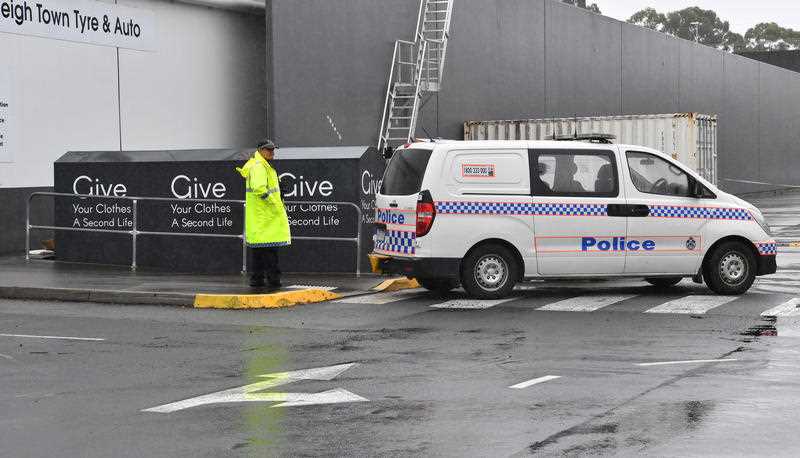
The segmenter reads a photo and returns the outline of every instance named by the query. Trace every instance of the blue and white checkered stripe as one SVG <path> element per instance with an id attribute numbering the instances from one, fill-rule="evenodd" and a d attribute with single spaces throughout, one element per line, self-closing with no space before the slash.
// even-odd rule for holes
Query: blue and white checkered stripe
<path id="1" fill-rule="evenodd" d="M 565 204 L 561 203 L 549 204 L 544 204 L 538 203 L 533 205 L 533 214 L 536 216 L 608 216 L 608 206 L 604 204 Z"/>
<path id="2" fill-rule="evenodd" d="M 440 214 L 472 214 L 476 215 L 485 214 L 516 215 L 525 215 L 532 214 L 533 203 L 511 203 L 489 202 L 470 202 L 448 201 L 436 202 L 436 211 Z"/>
<path id="3" fill-rule="evenodd" d="M 562 216 L 608 216 L 608 204 L 537 203 L 468 202 L 463 201 L 443 201 L 436 204 L 437 214 L 483 215 Z M 713 219 L 751 221 L 753 216 L 745 209 L 655 205 L 650 207 L 650 217 L 697 219 Z"/>
<path id="4" fill-rule="evenodd" d="M 770 256 L 777 255 L 777 243 L 773 242 L 768 242 L 766 243 L 756 243 L 758 250 L 760 255 L 765 256 Z"/>
<path id="5" fill-rule="evenodd" d="M 437 213 L 442 214 L 491 215 L 554 216 L 607 216 L 607 205 L 601 204 L 576 204 L 554 203 L 550 204 L 536 203 L 509 203 L 487 202 L 466 202 L 444 201 L 436 204 Z"/>
<path id="6" fill-rule="evenodd" d="M 414 241 L 416 237 L 416 232 L 390 230 L 385 232 L 384 239 L 375 241 L 375 250 L 411 255 L 415 254 Z"/>
<path id="7" fill-rule="evenodd" d="M 679 206 L 650 206 L 650 216 L 654 217 L 673 218 L 698 219 L 719 219 L 749 221 L 753 219 L 748 211 L 742 209 L 726 208 L 693 207 Z"/>

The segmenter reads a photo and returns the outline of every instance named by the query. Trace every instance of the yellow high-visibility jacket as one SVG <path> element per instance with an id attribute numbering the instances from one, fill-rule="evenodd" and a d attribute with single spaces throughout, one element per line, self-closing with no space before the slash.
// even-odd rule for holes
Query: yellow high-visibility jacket
<path id="1" fill-rule="evenodd" d="M 247 246 L 255 248 L 287 246 L 291 244 L 291 234 L 287 215 L 280 192 L 279 180 L 276 170 L 257 151 L 252 158 L 241 168 L 236 168 L 246 181 L 246 200 L 245 231 Z"/>

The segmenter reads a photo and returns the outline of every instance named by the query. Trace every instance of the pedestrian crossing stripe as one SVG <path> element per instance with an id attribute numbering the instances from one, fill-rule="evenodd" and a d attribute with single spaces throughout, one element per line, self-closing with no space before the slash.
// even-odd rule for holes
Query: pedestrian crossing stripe
<path id="1" fill-rule="evenodd" d="M 636 295 L 598 295 L 596 296 L 580 296 L 564 300 L 539 308 L 540 311 L 555 311 L 578 312 L 593 312 L 611 305 L 637 297 Z"/>
<path id="2" fill-rule="evenodd" d="M 761 313 L 761 316 L 766 317 L 777 317 L 796 316 L 800 316 L 800 299 L 794 298 L 786 302 Z"/>
<path id="3" fill-rule="evenodd" d="M 649 309 L 644 313 L 688 314 L 697 315 L 704 314 L 713 309 L 722 306 L 739 298 L 735 296 L 710 296 L 712 295 L 702 296 L 699 295 L 695 296 L 689 296 L 664 303 L 656 307 Z"/>
<path id="4" fill-rule="evenodd" d="M 508 299 L 490 300 L 460 299 L 448 301 L 443 303 L 431 305 L 430 307 L 440 309 L 474 310 L 488 309 L 507 302 L 516 300 L 519 298 L 506 298 Z"/>
<path id="5" fill-rule="evenodd" d="M 647 297 L 646 295 L 626 294 L 619 295 L 607 294 L 590 294 L 560 300 L 544 305 L 537 305 L 533 310 L 547 312 L 577 312 L 588 313 L 600 311 L 613 305 L 639 298 Z M 655 314 L 702 315 L 739 299 L 742 296 L 721 296 L 711 295 L 690 295 L 668 301 L 643 311 L 643 313 Z M 432 299 L 423 288 L 393 292 L 347 297 L 333 301 L 337 303 L 375 305 L 381 305 L 416 299 Z M 464 298 L 425 304 L 429 308 L 443 310 L 485 310 L 492 309 L 501 305 L 526 299 L 524 295 L 496 300 L 484 300 Z M 785 316 L 800 316 L 800 297 L 767 310 L 759 315 L 766 317 Z"/>
<path id="6" fill-rule="evenodd" d="M 422 293 L 422 290 L 418 289 L 413 289 L 411 290 L 405 290 L 383 293 L 370 294 L 358 296 L 347 297 L 334 301 L 335 303 L 358 304 L 381 305 L 397 302 L 410 299 Z"/>

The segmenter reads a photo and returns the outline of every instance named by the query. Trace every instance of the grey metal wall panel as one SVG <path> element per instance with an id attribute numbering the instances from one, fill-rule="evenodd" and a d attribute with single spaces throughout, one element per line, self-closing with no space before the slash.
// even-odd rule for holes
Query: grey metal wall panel
<path id="1" fill-rule="evenodd" d="M 578 115 L 593 116 L 622 114 L 621 100 L 622 62 L 621 51 L 622 29 L 620 22 L 558 2 L 546 1 L 546 95 L 548 116 L 569 116 Z"/>
<path id="2" fill-rule="evenodd" d="M 797 97 L 797 77 L 796 73 L 766 64 L 760 64 L 760 103 L 759 134 L 761 174 L 761 181 L 773 183 L 788 184 L 797 173 L 792 171 L 791 159 L 799 149 L 798 136 L 798 117 L 797 112 L 800 101 Z"/>
<path id="3" fill-rule="evenodd" d="M 798 122 L 800 102 L 800 75 L 757 63 L 704 46 L 643 29 L 562 4 L 556 0 L 456 0 L 442 92 L 433 99 L 422 110 L 421 125 L 432 135 L 462 139 L 462 123 L 467 120 L 537 118 L 553 116 L 590 116 L 692 111 L 719 115 L 719 178 L 788 183 L 800 182 L 800 172 L 786 166 L 800 144 Z M 309 146 L 376 143 L 394 39 L 412 39 L 419 0 L 380 2 L 372 0 L 272 0 L 273 50 L 275 137 L 284 145 Z M 764 186 L 721 181 L 722 188 L 738 192 L 770 189 Z M 327 119 L 330 114 L 342 138 L 335 134 Z"/>
<path id="4" fill-rule="evenodd" d="M 494 119 L 515 119 L 523 112 L 525 116 L 536 117 L 545 115 L 544 0 L 506 0 L 498 2 L 489 2 L 485 0 L 458 0 L 455 5 L 450 47 L 444 73 L 443 88 L 439 98 L 439 135 L 448 138 L 462 138 L 464 120 L 490 115 Z M 423 125 L 432 135 L 436 125 L 436 110 L 423 108 Z"/>
<path id="5" fill-rule="evenodd" d="M 679 111 L 688 111 L 704 113 L 720 113 L 722 106 L 722 86 L 720 82 L 723 69 L 723 53 L 713 48 L 684 40 L 672 39 L 678 44 L 679 50 Z"/>
<path id="6" fill-rule="evenodd" d="M 757 62 L 731 55 L 724 55 L 725 72 L 722 79 L 723 99 L 719 122 L 720 132 L 718 145 L 720 184 L 728 190 L 745 190 L 751 187 L 735 180 L 761 181 L 757 178 L 759 173 L 759 122 L 759 66 Z"/>
<path id="7" fill-rule="evenodd" d="M 624 26 L 622 30 L 622 110 L 624 114 L 645 114 L 678 112 L 680 68 L 679 67 L 679 42 L 662 33 L 643 28 Z"/>
<path id="8" fill-rule="evenodd" d="M 291 146 L 319 146 L 372 144 L 376 143 L 394 42 L 398 39 L 412 40 L 416 23 L 419 3 L 415 0 L 396 0 L 389 2 L 378 2 L 372 0 L 272 0 L 273 73 L 274 135 L 279 144 Z M 340 139 L 328 121 L 329 115 L 342 138 Z"/>

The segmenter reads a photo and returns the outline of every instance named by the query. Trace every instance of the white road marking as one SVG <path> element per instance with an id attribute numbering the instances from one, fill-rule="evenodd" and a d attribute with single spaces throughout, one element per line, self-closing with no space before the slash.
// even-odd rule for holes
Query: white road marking
<path id="1" fill-rule="evenodd" d="M 550 375 L 530 380 L 514 385 L 513 385 L 508 388 L 515 389 L 523 389 L 531 386 L 550 381 L 561 378 L 561 376 L 555 376 Z"/>
<path id="2" fill-rule="evenodd" d="M 794 298 L 782 304 L 761 313 L 761 316 L 766 317 L 793 316 L 800 316 L 800 299 Z"/>
<path id="3" fill-rule="evenodd" d="M 516 298 L 506 298 L 508 299 L 490 300 L 484 300 L 462 299 L 452 300 L 442 303 L 430 305 L 430 307 L 440 309 L 476 310 L 482 310 L 491 308 L 504 303 L 518 299 Z"/>
<path id="4" fill-rule="evenodd" d="M 636 295 L 597 295 L 595 296 L 583 296 L 567 299 L 538 308 L 539 311 L 585 312 L 593 312 L 602 308 L 627 300 L 637 297 Z"/>
<path id="5" fill-rule="evenodd" d="M 3 358 L 9 360 L 16 360 L 12 356 L 0 353 L 0 358 Z"/>
<path id="6" fill-rule="evenodd" d="M 713 309 L 738 299 L 737 296 L 696 295 L 695 295 L 693 295 L 667 302 L 656 307 L 649 309 L 644 313 L 667 314 L 704 314 Z"/>
<path id="7" fill-rule="evenodd" d="M 738 361 L 738 359 L 713 359 L 711 360 L 698 360 L 676 361 L 663 362 L 647 363 L 640 363 L 635 365 L 645 367 L 650 366 L 679 365 L 686 364 L 703 364 L 710 363 L 733 362 Z"/>
<path id="8" fill-rule="evenodd" d="M 0 337 L 25 338 L 53 339 L 58 340 L 65 340 L 88 341 L 104 341 L 107 339 L 101 338 L 91 338 L 73 337 L 51 336 L 35 335 L 13 334 L 0 334 Z"/>
<path id="9" fill-rule="evenodd" d="M 304 285 L 292 285 L 287 287 L 287 289 L 299 289 L 297 290 L 313 289 L 327 291 L 333 291 L 337 289 L 338 289 L 338 287 L 332 286 L 326 286 Z"/>
<path id="10" fill-rule="evenodd" d="M 785 287 L 761 284 L 755 286 L 755 289 L 758 290 L 767 292 L 772 293 L 778 293 L 797 294 L 800 290 L 800 286 L 796 287 Z"/>
<path id="11" fill-rule="evenodd" d="M 335 303 L 362 304 L 381 305 L 408 299 L 415 295 L 423 294 L 420 290 L 404 290 L 386 293 L 377 293 L 351 297 L 347 297 L 334 301 Z"/>
<path id="12" fill-rule="evenodd" d="M 280 373 L 268 374 L 258 376 L 268 380 L 192 398 L 143 410 L 143 412 L 164 413 L 170 413 L 198 406 L 223 403 L 262 402 L 278 402 L 271 407 L 287 407 L 368 401 L 369 400 L 343 389 L 338 388 L 318 393 L 280 393 L 276 392 L 258 393 L 264 390 L 302 380 L 331 380 L 357 364 L 351 363 L 338 365 Z"/>

